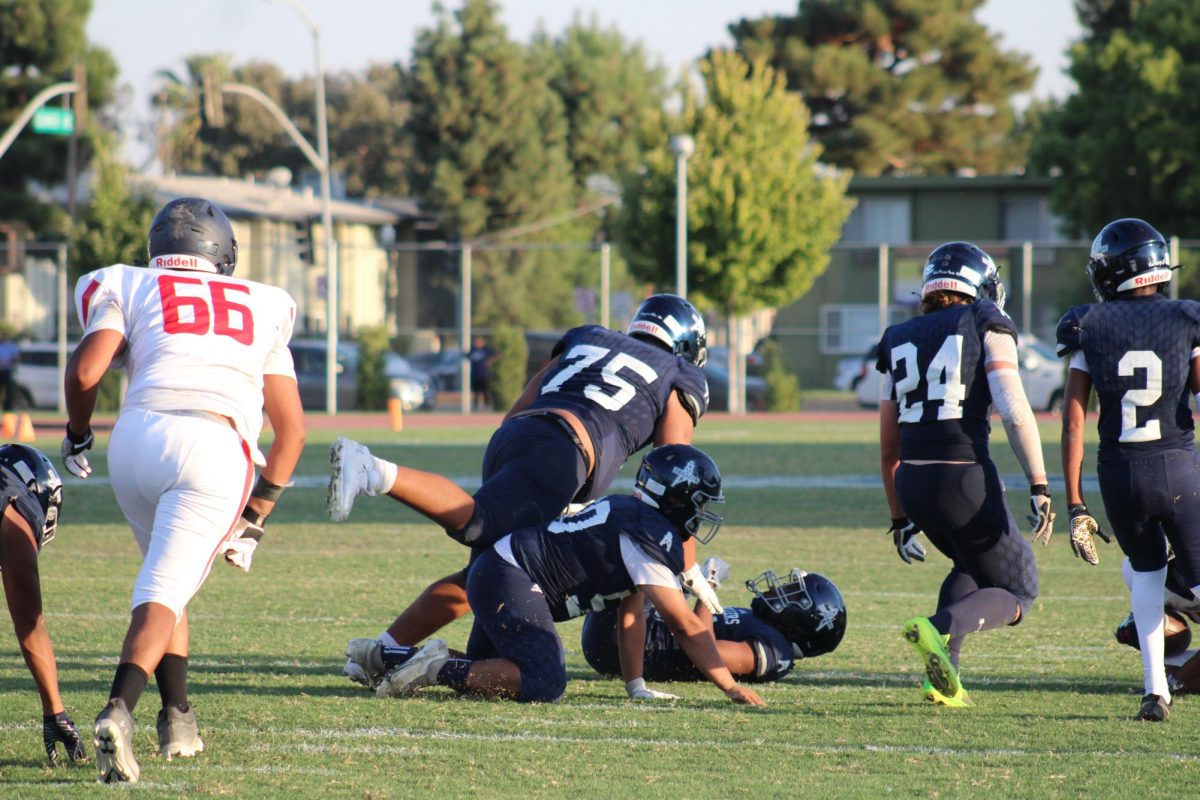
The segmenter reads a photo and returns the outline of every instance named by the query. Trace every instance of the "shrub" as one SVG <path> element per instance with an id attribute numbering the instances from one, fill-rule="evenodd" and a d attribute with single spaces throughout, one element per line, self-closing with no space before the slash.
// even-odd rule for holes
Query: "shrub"
<path id="1" fill-rule="evenodd" d="M 495 408 L 499 410 L 507 410 L 520 395 L 526 383 L 526 366 L 528 355 L 528 347 L 523 333 L 520 329 L 510 326 L 498 326 L 493 329 L 490 345 L 497 355 L 491 370 L 491 388 L 492 398 Z"/>
<path id="2" fill-rule="evenodd" d="M 385 374 L 385 359 L 390 347 L 387 329 L 383 325 L 360 328 L 357 338 L 359 357 L 357 381 L 357 398 L 358 408 L 366 410 L 378 410 L 387 408 L 388 392 L 388 380 Z"/>
<path id="3" fill-rule="evenodd" d="M 764 378 L 767 384 L 767 395 L 766 402 L 768 411 L 798 411 L 802 405 L 802 393 L 798 376 L 789 370 L 783 360 L 781 348 L 777 341 L 768 340 L 761 348 L 765 371 Z"/>

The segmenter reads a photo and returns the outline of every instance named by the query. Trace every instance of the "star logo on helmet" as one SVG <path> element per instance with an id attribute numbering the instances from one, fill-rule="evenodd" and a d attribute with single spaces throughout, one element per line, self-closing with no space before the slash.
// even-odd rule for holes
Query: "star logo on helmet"
<path id="1" fill-rule="evenodd" d="M 685 466 L 673 468 L 674 479 L 671 484 L 671 488 L 683 484 L 690 486 L 700 483 L 700 478 L 697 472 L 694 460 L 689 460 Z"/>
<path id="2" fill-rule="evenodd" d="M 833 630 L 840 610 L 835 607 L 826 605 L 818 608 L 817 610 L 820 615 L 820 621 L 816 627 L 816 631 L 829 630 Z"/>

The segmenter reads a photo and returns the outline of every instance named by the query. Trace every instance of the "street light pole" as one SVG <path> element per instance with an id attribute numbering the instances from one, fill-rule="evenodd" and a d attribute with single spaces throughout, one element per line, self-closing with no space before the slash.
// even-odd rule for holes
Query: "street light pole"
<path id="1" fill-rule="evenodd" d="M 331 203 L 331 166 L 329 153 L 326 109 L 325 86 L 320 41 L 320 28 L 296 0 L 267 0 L 281 3 L 292 8 L 312 33 L 315 68 L 315 108 L 318 143 L 318 152 L 322 165 L 320 170 L 322 209 L 322 222 L 327 275 L 326 284 L 326 342 L 327 346 L 326 365 L 326 414 L 331 415 L 337 414 L 337 359 L 338 339 L 339 275 L 336 243 L 334 238 Z"/>
<path id="2" fill-rule="evenodd" d="M 676 135 L 669 140 L 669 148 L 676 158 L 677 201 L 676 208 L 676 280 L 677 294 L 686 299 L 687 291 L 687 161 L 694 151 L 695 145 L 693 138 L 687 135 Z"/>

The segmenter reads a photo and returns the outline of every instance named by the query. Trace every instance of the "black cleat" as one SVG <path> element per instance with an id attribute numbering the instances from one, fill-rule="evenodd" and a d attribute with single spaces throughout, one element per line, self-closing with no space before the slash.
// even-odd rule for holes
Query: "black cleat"
<path id="1" fill-rule="evenodd" d="M 1135 719 L 1141 721 L 1145 721 L 1160 722 L 1165 721 L 1169 713 L 1170 705 L 1170 701 L 1164 700 L 1164 698 L 1155 694 L 1147 694 L 1144 697 L 1138 713 Z"/>

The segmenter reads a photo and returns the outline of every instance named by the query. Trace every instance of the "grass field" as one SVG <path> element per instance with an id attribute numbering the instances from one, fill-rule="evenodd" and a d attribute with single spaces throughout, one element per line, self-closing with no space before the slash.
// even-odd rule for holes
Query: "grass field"
<path id="1" fill-rule="evenodd" d="M 718 462 L 726 478 L 725 528 L 706 550 L 731 562 L 735 575 L 720 592 L 726 605 L 748 605 L 741 581 L 769 568 L 803 567 L 834 579 L 849 604 L 849 631 L 836 653 L 800 664 L 787 680 L 761 687 L 767 710 L 733 707 L 709 684 L 673 686 L 681 701 L 657 706 L 628 702 L 620 682 L 593 676 L 578 651 L 579 622 L 561 625 L 571 680 L 563 701 L 549 706 L 460 699 L 440 688 L 406 700 L 380 701 L 339 676 L 347 639 L 377 633 L 429 580 L 461 566 L 465 552 L 432 526 L 388 499 L 361 498 L 349 523 L 334 526 L 325 517 L 323 485 L 332 430 L 313 430 L 298 473 L 302 485 L 286 494 L 248 575 L 219 563 L 192 605 L 191 691 L 207 749 L 198 759 L 166 762 L 153 755 L 157 693 L 152 684 L 136 712 L 142 782 L 126 789 L 145 797 L 328 798 L 455 797 L 873 798 L 886 797 L 1191 797 L 1200 779 L 1200 710 L 1185 696 L 1165 726 L 1132 722 L 1141 694 L 1140 660 L 1111 635 L 1128 610 L 1117 547 L 1101 545 L 1101 566 L 1092 569 L 1072 557 L 1061 523 L 1050 548 L 1038 548 L 1042 592 L 1025 624 L 967 639 L 963 677 L 978 705 L 968 710 L 943 709 L 922 702 L 918 661 L 898 633 L 901 622 L 915 613 L 931 613 L 948 562 L 932 551 L 926 564 L 903 565 L 884 533 L 888 514 L 877 480 L 877 426 L 872 416 L 856 421 L 705 421 L 696 439 Z M 41 558 L 45 598 L 67 708 L 86 730 L 105 700 L 128 615 L 128 597 L 137 565 L 136 549 L 105 483 L 69 481 L 59 536 Z M 94 767 L 50 769 L 42 764 L 39 704 L 11 633 L 0 651 L 0 798 L 100 797 L 120 789 L 94 785 Z M 476 475 L 488 429 L 357 430 L 352 416 L 345 430 L 387 457 L 461 477 Z M 998 426 L 993 448 L 1003 475 L 1020 475 Z M 1042 425 L 1051 473 L 1058 472 L 1057 425 L 1050 419 Z M 469 623 L 461 621 L 445 632 L 451 646 L 464 646 Z M 1010 505 L 1024 517 L 1023 480 L 1016 479 Z M 106 477 L 103 457 L 96 457 L 97 477 Z M 36 444 L 56 453 L 57 438 Z"/>

